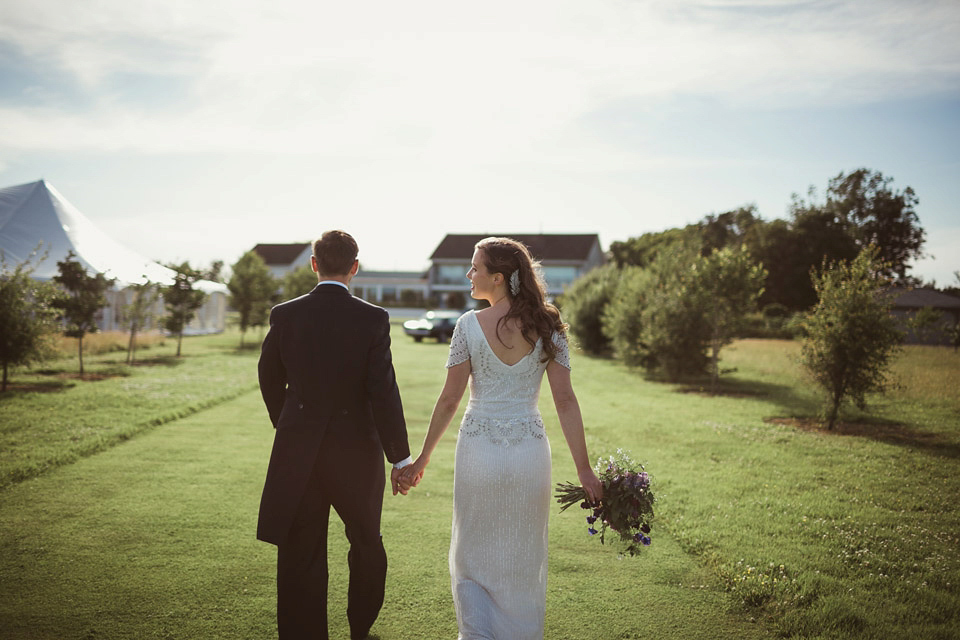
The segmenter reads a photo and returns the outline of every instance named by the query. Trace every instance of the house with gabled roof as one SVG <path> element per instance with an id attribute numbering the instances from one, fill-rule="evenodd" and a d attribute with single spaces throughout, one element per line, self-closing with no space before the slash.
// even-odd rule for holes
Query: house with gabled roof
<path id="1" fill-rule="evenodd" d="M 535 259 L 540 261 L 550 297 L 560 295 L 571 283 L 591 269 L 604 263 L 605 257 L 597 234 L 447 234 L 430 257 L 431 265 L 428 275 L 430 290 L 434 296 L 447 297 L 455 293 L 463 295 L 469 301 L 469 282 L 466 278 L 476 242 L 492 235 L 499 235 L 512 238 L 526 245 Z"/>
<path id="2" fill-rule="evenodd" d="M 469 295 L 469 282 L 466 278 L 476 242 L 491 234 L 447 234 L 430 256 L 431 264 L 427 272 L 389 271 L 367 271 L 362 268 L 350 284 L 353 294 L 375 303 L 391 306 L 420 306 L 461 307 L 474 304 Z M 605 258 L 597 234 L 502 234 L 524 243 L 541 264 L 550 296 L 559 295 L 575 280 L 591 269 L 602 264 Z M 287 244 L 257 244 L 253 250 L 263 258 L 274 277 L 281 278 L 298 267 L 309 264 L 312 248 L 311 242 Z"/>
<path id="3" fill-rule="evenodd" d="M 891 313 L 897 319 L 901 329 L 905 332 L 905 343 L 912 344 L 951 345 L 951 333 L 960 322 L 960 297 L 926 288 L 893 288 L 888 292 L 892 299 Z M 926 312 L 928 321 L 922 326 L 917 326 L 916 320 L 921 312 Z"/>
<path id="4" fill-rule="evenodd" d="M 309 241 L 300 243 L 276 244 L 257 244 L 252 250 L 263 259 L 273 277 L 281 279 L 290 272 L 304 265 L 309 265 L 312 252 L 312 245 Z"/>
<path id="5" fill-rule="evenodd" d="M 372 302 L 385 305 L 423 306 L 428 298 L 427 281 L 423 272 L 417 271 L 370 271 L 363 269 L 361 264 L 361 269 L 351 282 L 351 291 L 356 295 Z M 258 244 L 253 249 L 265 262 L 272 276 L 281 280 L 289 273 L 300 267 L 309 265 L 312 254 L 312 243 L 293 243 L 289 244 Z"/>

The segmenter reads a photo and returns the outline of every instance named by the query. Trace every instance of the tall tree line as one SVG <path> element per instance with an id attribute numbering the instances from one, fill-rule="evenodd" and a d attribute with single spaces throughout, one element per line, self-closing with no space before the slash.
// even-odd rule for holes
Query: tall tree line
<path id="1" fill-rule="evenodd" d="M 858 169 L 849 173 L 841 173 L 830 180 L 823 199 L 818 198 L 817 191 L 810 187 L 806 200 L 794 194 L 786 219 L 763 220 L 753 204 L 732 211 L 705 216 L 700 222 L 681 228 L 643 235 L 610 245 L 611 255 L 618 266 L 632 265 L 647 267 L 663 252 L 673 252 L 691 243 L 698 245 L 702 256 L 726 247 L 744 249 L 757 264 L 763 264 L 767 274 L 759 305 L 780 304 L 792 311 L 809 310 L 818 300 L 811 275 L 825 264 L 850 262 L 867 246 L 877 247 L 880 274 L 901 284 L 916 285 L 920 282 L 909 275 L 910 263 L 921 255 L 925 236 L 915 209 L 920 201 L 911 187 L 899 191 L 892 186 L 893 179 L 871 169 Z"/>

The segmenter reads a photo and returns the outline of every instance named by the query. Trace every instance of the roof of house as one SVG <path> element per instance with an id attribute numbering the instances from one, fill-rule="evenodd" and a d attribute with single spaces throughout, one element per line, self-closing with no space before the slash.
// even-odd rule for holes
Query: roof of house
<path id="1" fill-rule="evenodd" d="M 310 243 L 293 243 L 291 244 L 257 244 L 253 249 L 264 261 L 268 265 L 288 265 L 294 262 L 306 248 L 310 247 Z"/>
<path id="2" fill-rule="evenodd" d="M 503 236 L 512 238 L 525 244 L 536 259 L 544 261 L 563 260 L 587 260 L 594 246 L 600 242 L 597 234 L 503 234 Z M 473 253 L 475 244 L 492 234 L 447 234 L 431 255 L 430 260 L 447 259 L 469 260 Z"/>
<path id="3" fill-rule="evenodd" d="M 930 307 L 938 309 L 960 309 L 960 298 L 930 289 L 918 288 L 908 289 L 894 288 L 890 290 L 894 297 L 893 308 L 917 308 Z"/>

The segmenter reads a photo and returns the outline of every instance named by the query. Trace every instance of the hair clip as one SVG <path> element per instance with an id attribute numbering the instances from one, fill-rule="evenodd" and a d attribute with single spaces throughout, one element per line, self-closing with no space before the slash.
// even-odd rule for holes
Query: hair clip
<path id="1" fill-rule="evenodd" d="M 510 291 L 513 296 L 515 296 L 519 293 L 520 285 L 519 270 L 514 270 L 511 274 L 509 279 Z"/>

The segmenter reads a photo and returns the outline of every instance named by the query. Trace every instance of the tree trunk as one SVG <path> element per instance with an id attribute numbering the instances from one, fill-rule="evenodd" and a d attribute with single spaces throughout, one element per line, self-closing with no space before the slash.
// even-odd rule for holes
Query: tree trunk
<path id="1" fill-rule="evenodd" d="M 79 371 L 81 378 L 84 373 L 82 347 L 83 335 L 81 334 L 78 338 L 78 347 L 79 367 Z"/>
<path id="2" fill-rule="evenodd" d="M 178 338 L 177 351 L 176 355 L 177 357 L 181 357 L 181 352 L 182 338 L 183 336 L 182 331 L 178 333 Z"/>
<path id="3" fill-rule="evenodd" d="M 719 358 L 718 358 L 720 338 L 719 337 L 719 321 L 717 317 L 718 312 L 715 306 L 713 316 L 713 327 L 711 345 L 711 393 L 716 395 L 719 375 Z"/>
<path id="4" fill-rule="evenodd" d="M 836 423 L 842 398 L 840 395 L 834 394 L 831 399 L 830 407 L 827 418 L 827 429 L 832 431 Z"/>
<path id="5" fill-rule="evenodd" d="M 240 346 L 241 351 L 244 347 L 244 341 L 245 329 L 241 327 Z"/>
<path id="6" fill-rule="evenodd" d="M 6 391 L 8 383 L 8 364 L 5 360 L 3 364 L 2 384 L 0 384 L 0 391 Z"/>
<path id="7" fill-rule="evenodd" d="M 132 364 L 133 362 L 134 355 L 136 343 L 135 344 L 136 331 L 136 326 L 131 326 L 130 339 L 128 345 L 127 364 Z"/>

